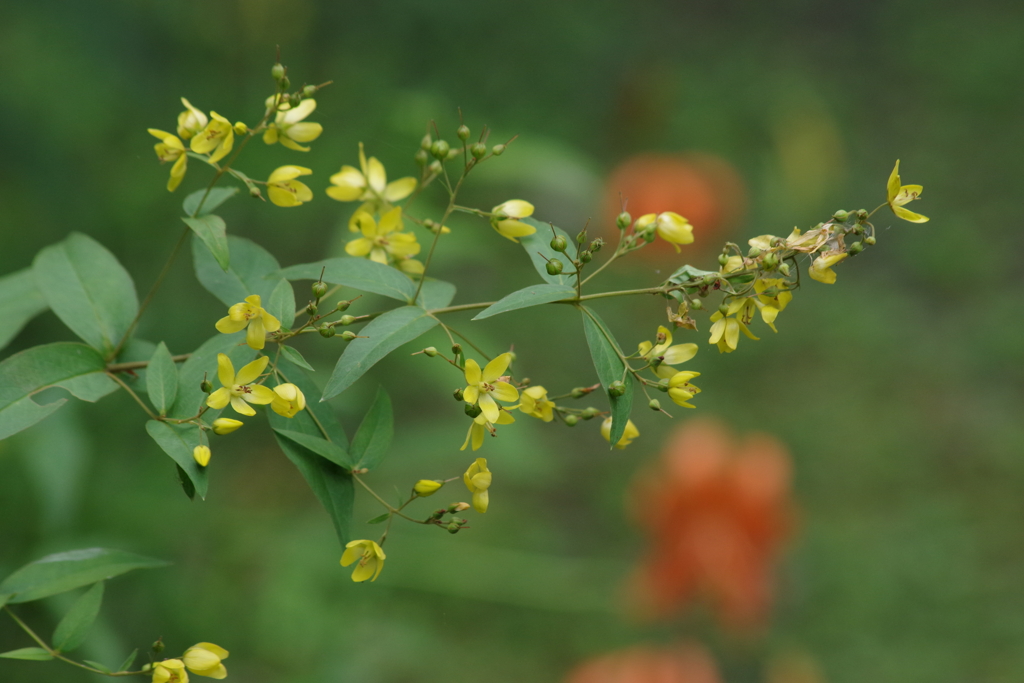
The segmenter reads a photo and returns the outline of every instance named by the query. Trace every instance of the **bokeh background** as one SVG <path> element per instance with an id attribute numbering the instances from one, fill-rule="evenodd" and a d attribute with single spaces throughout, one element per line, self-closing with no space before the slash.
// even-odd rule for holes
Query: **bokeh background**
<path id="1" fill-rule="evenodd" d="M 689 663 L 672 681 L 716 681 L 777 683 L 994 683 L 1024 678 L 1024 307 L 1019 260 L 1024 7 L 1005 2 L 932 0 L 715 2 L 389 2 L 125 1 L 10 3 L 0 30 L 0 149 L 0 276 L 26 267 L 37 250 L 78 229 L 114 250 L 145 292 L 179 233 L 179 201 L 209 178 L 196 162 L 178 193 L 168 194 L 146 127 L 172 128 L 182 94 L 199 107 L 253 122 L 269 89 L 275 44 L 295 82 L 335 82 L 317 98 L 324 133 L 307 156 L 254 144 L 238 165 L 256 178 L 287 162 L 314 168 L 315 201 L 294 210 L 237 199 L 220 210 L 232 233 L 255 239 L 288 266 L 340 253 L 351 208 L 323 195 L 329 174 L 354 161 L 359 140 L 386 164 L 392 178 L 415 173 L 412 156 L 430 118 L 453 140 L 459 106 L 474 132 L 487 123 L 498 140 L 520 135 L 505 156 L 480 168 L 462 202 L 487 208 L 512 196 L 533 200 L 539 217 L 575 232 L 588 220 L 600 232 L 628 182 L 637 199 L 655 180 L 648 163 L 671 161 L 673 182 L 649 192 L 692 213 L 698 242 L 681 257 L 643 252 L 601 278 L 607 288 L 654 284 L 686 259 L 710 269 L 721 241 L 812 226 L 838 209 L 874 208 L 896 157 L 906 181 L 925 185 L 922 226 L 877 213 L 878 247 L 841 265 L 837 285 L 807 284 L 771 331 L 721 357 L 700 332 L 676 336 L 703 344 L 691 367 L 702 372 L 698 415 L 715 417 L 735 433 L 770 432 L 790 454 L 794 515 L 771 575 L 772 604 L 759 628 L 725 628 L 705 600 L 660 621 L 643 620 L 631 607 L 629 579 L 651 542 L 628 499 L 636 478 L 663 454 L 671 431 L 694 413 L 670 420 L 638 407 L 639 440 L 626 450 L 609 451 L 593 421 L 569 429 L 524 418 L 484 445 L 495 478 L 490 511 L 459 536 L 396 524 L 389 538 L 387 567 L 376 584 L 354 585 L 343 568 L 330 522 L 264 426 L 245 429 L 217 446 L 208 501 L 191 503 L 180 492 L 170 460 L 146 437 L 141 412 L 121 393 L 94 405 L 77 403 L 0 446 L 0 575 L 49 552 L 99 544 L 173 560 L 171 568 L 117 578 L 108 587 L 101 625 L 82 653 L 111 666 L 161 635 L 175 652 L 203 639 L 229 647 L 231 678 L 252 682 L 563 681 L 588 660 L 615 661 L 585 680 L 648 681 L 656 674 L 625 662 L 671 651 Z M 466 419 L 448 395 L 460 380 L 439 363 L 399 352 L 332 403 L 352 430 L 379 383 L 396 397 L 398 432 L 390 459 L 373 481 L 382 491 L 463 472 Z M 476 323 L 454 316 L 451 323 L 491 350 L 515 342 L 521 372 L 557 392 L 595 381 L 579 323 L 559 310 L 531 310 Z M 523 253 L 480 221 L 455 218 L 438 254 L 436 274 L 460 286 L 456 303 L 493 299 L 536 279 Z M 187 257 L 178 262 L 139 331 L 183 354 L 208 338 L 223 307 L 196 283 Z M 645 298 L 597 305 L 625 347 L 651 337 L 664 316 L 664 302 Z M 88 680 L 90 675 L 57 664 L 3 661 L 0 678 L 11 683 Z M 48 312 L 31 322 L 4 354 L 71 334 Z M 46 634 L 68 603 L 56 598 L 20 610 Z M 327 369 L 342 343 L 303 339 L 302 352 Z M 29 645 L 8 620 L 0 620 L 0 650 Z M 357 525 L 378 512 L 363 496 L 357 503 Z M 429 502 L 463 499 L 455 483 Z"/>

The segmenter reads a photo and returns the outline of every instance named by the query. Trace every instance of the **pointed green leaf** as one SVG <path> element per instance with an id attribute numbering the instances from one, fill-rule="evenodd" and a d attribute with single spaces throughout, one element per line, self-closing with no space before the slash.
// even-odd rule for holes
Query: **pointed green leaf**
<path id="1" fill-rule="evenodd" d="M 296 316 L 295 295 L 291 283 L 286 280 L 282 279 L 277 284 L 273 290 L 269 300 L 264 305 L 269 313 L 278 319 L 284 327 L 291 327 Z"/>
<path id="2" fill-rule="evenodd" d="M 260 296 L 264 306 L 268 305 L 275 287 L 283 278 L 277 273 L 280 269 L 278 262 L 270 253 L 250 240 L 234 236 L 228 236 L 228 244 L 231 256 L 231 263 L 227 270 L 222 269 L 211 252 L 201 240 L 193 240 L 192 246 L 194 266 L 197 278 L 204 287 L 227 306 L 233 305 L 254 294 Z"/>
<path id="3" fill-rule="evenodd" d="M 236 370 L 253 360 L 256 352 L 244 344 L 245 332 L 241 331 L 233 334 L 218 334 L 208 340 L 192 353 L 186 362 L 181 365 L 178 372 L 178 389 L 174 406 L 167 411 L 170 416 L 180 419 L 195 416 L 208 396 L 199 389 L 204 376 L 215 386 L 218 386 L 217 371 L 217 358 L 219 353 L 224 353 L 229 356 Z M 208 412 L 204 417 L 210 417 L 212 413 Z"/>
<path id="4" fill-rule="evenodd" d="M 193 449 L 200 444 L 199 428 L 193 425 L 174 425 L 164 422 L 151 420 L 146 423 L 146 430 L 154 440 L 177 464 L 188 476 L 201 499 L 205 499 L 208 488 L 208 480 L 206 469 L 198 465 L 193 456 Z"/>
<path id="5" fill-rule="evenodd" d="M 36 661 L 46 661 L 54 658 L 47 651 L 37 647 L 29 647 L 0 653 L 0 658 L 14 659 Z"/>
<path id="6" fill-rule="evenodd" d="M 128 671 L 134 663 L 137 657 L 138 653 L 138 649 L 135 649 L 128 655 L 122 664 L 118 667 L 117 671 Z"/>
<path id="7" fill-rule="evenodd" d="M 275 431 L 275 436 L 280 447 L 285 454 L 297 467 L 330 516 L 340 542 L 343 546 L 351 540 L 349 529 L 353 512 L 354 500 L 354 479 L 349 471 Z"/>
<path id="8" fill-rule="evenodd" d="M 360 331 L 361 338 L 353 339 L 340 357 L 323 393 L 323 400 L 337 395 L 350 386 L 380 360 L 400 346 L 420 336 L 434 327 L 439 322 L 434 318 L 430 317 L 423 308 L 408 306 L 391 310 L 373 320 Z"/>
<path id="9" fill-rule="evenodd" d="M 309 371 L 316 371 L 304 358 L 300 352 L 292 347 L 282 344 L 280 346 L 282 355 L 292 363 Z"/>
<path id="10" fill-rule="evenodd" d="M 99 613 L 104 591 L 104 583 L 101 581 L 96 583 L 75 601 L 56 627 L 52 641 L 53 648 L 62 652 L 72 651 L 82 644 Z"/>
<path id="11" fill-rule="evenodd" d="M 79 399 L 92 402 L 117 389 L 117 385 L 104 372 L 105 362 L 97 351 L 83 344 L 71 342 L 60 342 L 31 348 L 11 356 L 0 363 L 0 439 L 4 439 L 42 420 L 61 406 L 67 399 L 62 399 L 46 405 L 38 405 L 30 396 L 46 388 L 56 386 L 66 389 Z"/>
<path id="12" fill-rule="evenodd" d="M 362 258 L 352 257 L 339 257 L 308 264 L 293 265 L 281 271 L 281 275 L 289 280 L 318 280 L 323 269 L 323 281 L 334 284 L 347 286 L 362 291 L 374 293 L 409 303 L 416 292 L 416 284 L 410 278 L 394 268 Z"/>
<path id="13" fill-rule="evenodd" d="M 178 370 L 165 344 L 161 342 L 154 353 L 147 368 L 147 394 L 160 415 L 166 415 L 168 410 L 174 405 L 177 391 L 178 377 Z"/>
<path id="14" fill-rule="evenodd" d="M 209 190 L 208 196 L 205 189 L 196 191 L 188 195 L 183 202 L 182 208 L 187 217 L 201 217 L 211 213 L 223 203 L 238 193 L 238 187 L 229 187 L 219 188 L 215 187 Z"/>
<path id="15" fill-rule="evenodd" d="M 37 254 L 33 266 L 36 283 L 53 312 L 77 335 L 87 343 L 105 354 L 111 354 L 133 322 L 138 310 L 138 302 L 133 280 L 110 251 L 91 238 L 79 233 L 71 233 L 63 242 L 44 248 Z"/>
<path id="16" fill-rule="evenodd" d="M 183 491 L 190 501 L 194 500 L 196 493 L 195 485 L 190 478 L 187 472 L 181 468 L 181 466 L 176 464 L 176 471 L 179 483 Z"/>
<path id="17" fill-rule="evenodd" d="M 287 360 L 281 359 L 278 365 L 278 371 L 284 381 L 294 384 L 306 395 L 307 404 L 306 409 L 301 411 L 292 418 L 287 418 L 271 411 L 267 413 L 272 428 L 301 432 L 331 441 L 344 449 L 348 448 L 348 438 L 328 402 L 317 401 L 315 397 L 321 394 L 321 390 L 306 372 Z"/>
<path id="18" fill-rule="evenodd" d="M 91 548 L 64 552 L 47 556 L 22 567 L 0 582 L 0 593 L 13 595 L 8 601 L 12 604 L 36 600 L 112 578 L 135 569 L 164 567 L 166 562 L 123 551 L 100 548 Z"/>
<path id="19" fill-rule="evenodd" d="M 48 308 L 45 298 L 36 285 L 35 278 L 32 269 L 26 269 L 0 278 L 0 349 L 4 348 L 18 334 L 28 321 Z"/>
<path id="20" fill-rule="evenodd" d="M 197 237 L 201 239 L 222 269 L 227 272 L 230 264 L 229 249 L 225 222 L 218 215 L 210 214 L 198 218 L 186 217 L 181 218 Z"/>
<path id="21" fill-rule="evenodd" d="M 114 673 L 113 671 L 103 664 L 90 660 L 83 660 L 84 663 L 96 669 L 105 674 L 109 675 Z"/>
<path id="22" fill-rule="evenodd" d="M 581 306 L 585 333 L 597 374 L 606 394 L 611 383 L 619 380 L 623 381 L 626 389 L 625 393 L 619 397 L 608 396 L 611 407 L 612 422 L 610 442 L 613 446 L 621 439 L 629 419 L 633 397 L 633 376 L 625 371 L 625 366 L 620 356 L 621 350 L 608 328 L 595 312 L 585 306 Z"/>
<path id="23" fill-rule="evenodd" d="M 302 432 L 275 427 L 275 432 L 280 435 L 346 469 L 351 470 L 353 466 L 350 456 L 342 447 L 319 436 L 307 434 Z"/>
<path id="24" fill-rule="evenodd" d="M 387 521 L 390 516 L 390 513 L 385 513 L 371 519 L 366 522 L 368 524 L 378 524 Z"/>
<path id="25" fill-rule="evenodd" d="M 575 284 L 576 276 L 569 274 L 575 270 L 572 261 L 576 258 L 577 248 L 575 239 L 556 226 L 553 233 L 551 224 L 537 221 L 531 218 L 523 218 L 523 222 L 534 226 L 537 230 L 535 234 L 519 238 L 520 242 L 528 254 L 536 270 L 547 283 L 563 285 Z M 557 259 L 562 262 L 564 268 L 563 273 L 556 275 L 547 274 L 547 261 L 544 257 L 548 259 Z M 555 234 L 561 236 L 566 240 L 567 248 L 564 253 L 557 252 L 551 248 L 550 243 Z"/>
<path id="26" fill-rule="evenodd" d="M 384 388 L 378 388 L 375 399 L 363 419 L 352 441 L 351 448 L 351 456 L 356 468 L 374 469 L 385 457 L 392 441 L 394 429 L 393 425 L 394 421 L 390 398 Z"/>
<path id="27" fill-rule="evenodd" d="M 575 299 L 577 293 L 575 287 L 569 285 L 553 284 L 538 284 L 513 292 L 487 308 L 473 318 L 473 320 L 479 320 L 510 311 L 535 306 L 565 299 Z"/>
<path id="28" fill-rule="evenodd" d="M 454 297 L 456 292 L 456 288 L 454 284 L 444 281 L 427 278 L 424 282 L 417 303 L 426 310 L 446 307 L 450 304 Z"/>

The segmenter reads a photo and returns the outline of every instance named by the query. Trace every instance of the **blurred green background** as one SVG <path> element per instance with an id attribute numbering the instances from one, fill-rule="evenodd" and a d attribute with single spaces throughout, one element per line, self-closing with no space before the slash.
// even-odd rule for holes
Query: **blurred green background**
<path id="1" fill-rule="evenodd" d="M 97 405 L 77 403 L 0 446 L 0 575 L 49 552 L 100 544 L 172 560 L 173 567 L 119 578 L 109 585 L 100 628 L 82 654 L 111 665 L 161 635 L 175 653 L 201 639 L 227 646 L 232 679 L 248 681 L 559 681 L 577 662 L 618 647 L 695 636 L 711 646 L 728 682 L 760 681 L 772 653 L 791 648 L 808 653 L 832 683 L 1003 682 L 1024 678 L 1024 402 L 1019 210 L 1024 8 L 1007 2 L 774 0 L 769 2 L 336 2 L 248 0 L 11 3 L 0 30 L 4 85 L 0 90 L 0 276 L 25 268 L 37 250 L 78 229 L 112 248 L 145 293 L 180 231 L 179 201 L 210 178 L 195 160 L 181 189 L 169 195 L 146 127 L 172 130 L 182 94 L 199 107 L 253 123 L 273 85 L 268 75 L 278 43 L 294 83 L 332 81 L 312 118 L 326 128 L 307 155 L 254 143 L 237 165 L 258 179 L 285 162 L 310 166 L 315 201 L 293 210 L 236 198 L 221 210 L 231 232 L 258 241 L 287 265 L 338 254 L 351 209 L 324 196 L 328 175 L 355 161 L 359 140 L 384 162 L 392 179 L 415 172 L 412 155 L 431 117 L 452 140 L 460 106 L 474 132 L 487 123 L 498 140 L 521 136 L 504 157 L 480 168 L 462 203 L 486 207 L 519 195 L 568 231 L 605 219 L 604 180 L 618 163 L 639 152 L 702 152 L 729 162 L 743 178 L 750 200 L 735 239 L 813 225 L 836 210 L 877 206 L 894 159 L 901 158 L 904 182 L 924 184 L 924 226 L 877 213 L 878 247 L 840 267 L 836 286 L 809 283 L 760 342 L 741 341 L 738 353 L 720 356 L 699 331 L 700 413 L 722 416 L 739 431 L 770 430 L 792 448 L 801 525 L 779 571 L 778 601 L 767 632 L 751 639 L 720 635 L 705 615 L 647 627 L 625 616 L 621 584 L 645 546 L 622 504 L 634 472 L 656 457 L 674 422 L 638 408 L 640 439 L 627 450 L 609 452 L 593 421 L 571 430 L 524 418 L 483 447 L 495 476 L 490 511 L 459 535 L 395 524 L 383 576 L 374 584 L 352 585 L 327 517 L 263 424 L 216 443 L 209 500 L 192 504 L 181 494 L 171 462 L 144 434 L 142 414 L 122 392 Z M 467 421 L 448 396 L 460 380 L 440 363 L 399 351 L 334 402 L 351 432 L 379 383 L 395 395 L 398 430 L 391 457 L 372 481 L 381 491 L 463 472 L 471 457 L 459 451 Z M 578 320 L 546 308 L 469 324 L 467 314 L 450 321 L 492 351 L 515 342 L 520 371 L 558 393 L 595 380 Z M 478 221 L 455 219 L 438 255 L 436 275 L 459 285 L 456 303 L 493 299 L 536 280 L 523 252 Z M 138 332 L 184 354 L 210 336 L 223 307 L 195 282 L 188 257 L 179 260 Z M 664 316 L 663 301 L 645 298 L 597 305 L 626 348 L 651 337 Z M 90 675 L 54 663 L 2 662 L 0 679 L 10 683 L 89 680 Z M 653 285 L 678 264 L 639 257 L 601 278 L 607 288 Z M 50 312 L 32 321 L 4 354 L 71 335 Z M 19 610 L 46 634 L 68 602 L 54 598 Z M 329 368 L 342 343 L 303 339 L 302 353 Z M 30 644 L 6 618 L 0 621 L 0 651 Z M 357 503 L 356 530 L 378 511 L 363 495 Z M 455 483 L 431 501 L 464 500 Z M 714 246 L 694 265 L 713 267 Z M 424 341 L 446 346 L 439 331 Z"/>

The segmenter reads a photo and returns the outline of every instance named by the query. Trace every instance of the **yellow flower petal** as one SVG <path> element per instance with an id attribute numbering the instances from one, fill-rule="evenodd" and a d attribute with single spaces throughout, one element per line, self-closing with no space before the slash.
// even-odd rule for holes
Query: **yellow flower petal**
<path id="1" fill-rule="evenodd" d="M 269 356 L 262 356 L 242 367 L 234 378 L 234 384 L 241 385 L 248 385 L 259 377 L 263 372 L 269 362 Z"/>
<path id="2" fill-rule="evenodd" d="M 496 357 L 487 364 L 483 370 L 481 380 L 484 382 L 492 382 L 498 380 L 498 378 L 504 375 L 511 362 L 512 358 L 510 353 L 506 352 Z"/>
<path id="3" fill-rule="evenodd" d="M 416 189 L 418 182 L 416 178 L 412 177 L 405 177 L 387 184 L 384 193 L 384 199 L 390 202 L 397 202 L 407 197 Z"/>

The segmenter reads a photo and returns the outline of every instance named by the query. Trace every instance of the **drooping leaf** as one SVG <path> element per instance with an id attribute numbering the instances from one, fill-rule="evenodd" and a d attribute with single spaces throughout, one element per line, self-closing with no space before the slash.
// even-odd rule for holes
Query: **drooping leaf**
<path id="1" fill-rule="evenodd" d="M 36 661 L 46 661 L 54 658 L 47 651 L 37 647 L 27 647 L 2 653 L 0 653 L 0 658 L 14 659 Z"/>
<path id="2" fill-rule="evenodd" d="M 352 257 L 339 257 L 308 264 L 303 264 L 291 266 L 281 271 L 281 275 L 289 280 L 318 280 L 323 269 L 323 280 L 333 284 L 346 286 L 362 291 L 375 293 L 407 303 L 411 302 L 416 290 L 416 283 L 394 268 L 362 258 Z"/>
<path id="3" fill-rule="evenodd" d="M 197 278 L 203 286 L 223 303 L 228 306 L 241 302 L 250 295 L 259 295 L 264 305 L 268 304 L 275 287 L 282 279 L 278 262 L 270 253 L 250 240 L 231 235 L 227 237 L 232 262 L 227 270 L 222 269 L 210 251 L 201 240 L 193 240 L 192 246 L 194 266 Z"/>
<path id="4" fill-rule="evenodd" d="M 90 660 L 83 660 L 84 663 L 98 670 L 103 673 L 108 675 L 114 673 L 111 669 L 105 665 L 101 663 Z"/>
<path id="5" fill-rule="evenodd" d="M 330 516 L 340 542 L 343 546 L 351 540 L 349 529 L 353 512 L 354 498 L 354 480 L 349 471 L 275 431 L 275 436 L 280 447 L 285 454 L 297 467 Z"/>
<path id="6" fill-rule="evenodd" d="M 287 360 L 281 359 L 277 368 L 285 381 L 296 385 L 307 398 L 307 408 L 289 419 L 271 411 L 267 413 L 272 428 L 300 432 L 320 438 L 324 438 L 336 444 L 344 449 L 348 449 L 348 439 L 339 421 L 328 403 L 319 401 L 315 398 L 322 393 L 320 389 L 304 370 Z"/>
<path id="7" fill-rule="evenodd" d="M 90 548 L 64 552 L 47 556 L 21 567 L 0 583 L 0 594 L 12 595 L 8 601 L 12 604 L 32 601 L 85 586 L 123 574 L 134 569 L 165 567 L 167 562 L 124 551 L 101 548 Z"/>
<path id="8" fill-rule="evenodd" d="M 101 581 L 96 583 L 75 601 L 56 627 L 52 641 L 53 648 L 62 652 L 72 651 L 82 644 L 99 613 L 104 591 L 104 583 Z"/>
<path id="9" fill-rule="evenodd" d="M 135 649 L 128 655 L 122 664 L 118 667 L 117 671 L 128 671 L 135 661 L 137 657 L 138 653 L 138 649 Z"/>
<path id="10" fill-rule="evenodd" d="M 554 284 L 539 284 L 530 286 L 512 293 L 493 304 L 474 317 L 473 320 L 478 320 L 511 311 L 566 299 L 572 299 L 576 297 L 576 288 L 570 285 Z"/>
<path id="11" fill-rule="evenodd" d="M 199 428 L 193 425 L 175 425 L 150 419 L 146 424 L 146 430 L 154 440 L 177 464 L 188 476 L 201 499 L 205 499 L 208 488 L 208 480 L 206 469 L 197 464 L 193 456 L 193 451 L 196 446 L 200 445 Z"/>
<path id="12" fill-rule="evenodd" d="M 147 368 L 147 391 L 150 399 L 160 415 L 166 415 L 168 410 L 174 405 L 177 392 L 178 380 L 178 370 L 165 344 L 161 342 L 154 353 Z"/>
<path id="13" fill-rule="evenodd" d="M 576 276 L 571 274 L 575 269 L 572 263 L 577 254 L 577 247 L 575 239 L 556 226 L 553 233 L 551 224 L 538 222 L 532 218 L 525 218 L 521 221 L 534 226 L 538 231 L 532 235 L 518 238 L 520 242 L 528 254 L 536 270 L 545 281 L 551 284 L 574 284 Z M 558 259 L 563 265 L 563 272 L 557 275 L 550 275 L 547 271 L 547 261 L 544 257 L 548 259 Z M 555 234 L 561 236 L 566 240 L 567 248 L 564 253 L 557 252 L 551 248 L 550 243 Z"/>
<path id="14" fill-rule="evenodd" d="M 236 371 L 254 358 L 255 352 L 244 344 L 245 332 L 241 331 L 233 334 L 219 334 L 211 338 L 190 354 L 188 360 L 178 369 L 178 390 L 174 406 L 168 410 L 169 416 L 177 418 L 188 418 L 197 414 L 199 409 L 208 396 L 200 390 L 200 385 L 205 376 L 216 387 L 218 383 L 217 376 L 217 355 L 224 352 L 231 359 Z M 205 417 L 209 417 L 212 413 L 208 412 Z"/>
<path id="15" fill-rule="evenodd" d="M 237 187 L 225 187 L 221 188 L 215 187 L 210 190 L 208 195 L 206 189 L 198 190 L 189 194 L 183 201 L 182 208 L 187 217 L 202 217 L 215 211 L 219 206 L 239 192 Z M 207 195 L 204 202 L 203 195 Z"/>
<path id="16" fill-rule="evenodd" d="M 222 269 L 228 271 L 230 263 L 229 249 L 225 222 L 219 216 L 211 214 L 200 217 L 183 217 L 182 219 L 199 239 L 201 239 Z"/>
<path id="17" fill-rule="evenodd" d="M 454 298 L 456 292 L 456 288 L 454 284 L 444 281 L 427 278 L 424 282 L 417 303 L 422 307 L 429 310 L 448 306 Z"/>
<path id="18" fill-rule="evenodd" d="M 348 470 L 352 469 L 353 465 L 352 460 L 347 452 L 340 446 L 319 436 L 307 434 L 303 432 L 274 427 L 275 432 L 280 435 Z"/>
<path id="19" fill-rule="evenodd" d="M 339 359 L 333 372 L 324 390 L 323 398 L 327 399 L 337 395 L 350 386 L 375 364 L 398 347 L 420 336 L 434 327 L 439 322 L 428 315 L 424 309 L 412 306 L 405 306 L 387 312 L 372 321 L 360 331 L 360 337 L 351 341 Z"/>
<path id="20" fill-rule="evenodd" d="M 26 269 L 0 278 L 0 351 L 15 338 L 28 321 L 48 308 L 45 298 L 37 286 L 32 269 Z"/>
<path id="21" fill-rule="evenodd" d="M 105 355 L 111 354 L 131 325 L 138 311 L 138 301 L 133 280 L 110 251 L 91 238 L 79 233 L 72 233 L 63 241 L 45 248 L 37 254 L 33 266 L 36 284 L 52 310 L 76 335 Z"/>
<path id="22" fill-rule="evenodd" d="M 286 280 L 282 279 L 276 285 L 271 294 L 270 299 L 263 304 L 268 312 L 279 320 L 283 326 L 290 328 L 293 325 L 296 313 L 295 300 L 295 295 L 291 283 Z"/>
<path id="23" fill-rule="evenodd" d="M 394 419 L 390 398 L 384 388 L 378 388 L 376 397 L 364 417 L 352 441 L 351 448 L 351 456 L 356 468 L 374 469 L 385 457 L 392 441 L 394 429 Z"/>
<path id="24" fill-rule="evenodd" d="M 281 344 L 280 347 L 282 355 L 292 363 L 300 367 L 310 371 L 316 371 L 304 358 L 300 352 L 296 349 L 287 345 Z"/>
<path id="25" fill-rule="evenodd" d="M 58 386 L 67 390 L 79 399 L 93 402 L 119 388 L 104 372 L 105 362 L 97 351 L 83 344 L 71 342 L 59 342 L 27 349 L 0 362 L 0 440 L 40 422 L 66 402 L 66 398 L 44 405 L 38 405 L 30 396 L 48 387 Z"/>
<path id="26" fill-rule="evenodd" d="M 620 355 L 621 349 L 603 321 L 588 307 L 582 306 L 585 333 L 597 374 L 610 402 L 612 419 L 610 442 L 614 445 L 621 439 L 629 419 L 633 397 L 633 376 L 625 371 L 625 365 Z M 614 381 L 623 381 L 626 393 L 616 398 L 608 393 L 608 388 Z"/>

